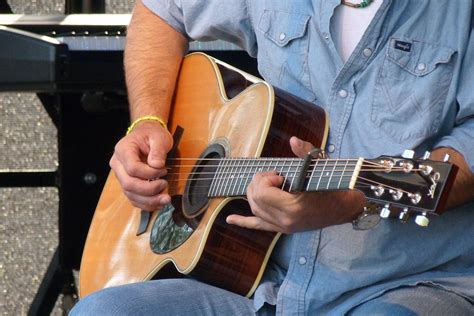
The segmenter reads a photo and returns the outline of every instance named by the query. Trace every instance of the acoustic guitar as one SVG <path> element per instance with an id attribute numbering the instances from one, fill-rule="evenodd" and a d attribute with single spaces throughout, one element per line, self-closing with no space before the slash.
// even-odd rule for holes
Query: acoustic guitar
<path id="1" fill-rule="evenodd" d="M 179 75 L 168 126 L 175 144 L 168 157 L 168 191 L 173 201 L 161 210 L 151 213 L 134 208 L 127 199 L 113 173 L 109 175 L 91 224 L 83 255 L 80 272 L 80 295 L 84 297 L 90 293 L 107 287 L 165 277 L 187 275 L 207 283 L 248 297 L 252 295 L 260 280 L 271 253 L 280 235 L 276 233 L 242 228 L 227 224 L 225 220 L 229 214 L 252 215 L 250 208 L 245 198 L 246 189 L 255 173 L 273 169 L 285 178 L 283 189 L 290 192 L 348 190 L 355 189 L 362 191 L 368 200 L 380 206 L 377 211 L 380 217 L 389 217 L 391 205 L 402 210 L 399 217 L 405 222 L 410 215 L 415 215 L 417 224 L 427 225 L 427 215 L 442 211 L 457 168 L 447 162 L 438 162 L 410 157 L 391 157 L 344 159 L 314 158 L 309 155 L 306 159 L 295 158 L 289 146 L 289 138 L 294 135 L 310 142 L 319 148 L 325 148 L 328 131 L 328 118 L 322 108 L 279 90 L 261 80 L 202 53 L 195 53 L 184 58 Z"/>

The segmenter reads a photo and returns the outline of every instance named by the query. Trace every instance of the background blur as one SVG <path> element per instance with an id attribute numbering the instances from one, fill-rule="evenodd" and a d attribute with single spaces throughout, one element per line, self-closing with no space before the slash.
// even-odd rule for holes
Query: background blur
<path id="1" fill-rule="evenodd" d="M 0 188 L 0 315 L 25 315 L 43 277 L 58 242 L 58 203 L 57 190 L 53 188 Z M 56 129 L 35 94 L 17 93 L 0 93 L 0 169 L 17 170 L 56 169 L 58 162 L 57 152 Z M 62 14 L 64 10 L 64 0 L 7 0 L 15 14 Z M 133 0 L 106 0 L 106 13 L 130 13 L 133 6 Z M 62 315 L 60 298 L 52 315 Z"/>

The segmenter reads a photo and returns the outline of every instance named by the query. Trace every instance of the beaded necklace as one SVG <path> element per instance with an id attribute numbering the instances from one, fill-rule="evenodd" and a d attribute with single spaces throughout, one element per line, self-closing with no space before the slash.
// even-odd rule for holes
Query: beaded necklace
<path id="1" fill-rule="evenodd" d="M 343 0 L 341 0 L 341 4 L 344 5 L 354 8 L 364 8 L 369 6 L 373 1 L 374 0 L 362 0 L 360 3 L 356 4 Z"/>

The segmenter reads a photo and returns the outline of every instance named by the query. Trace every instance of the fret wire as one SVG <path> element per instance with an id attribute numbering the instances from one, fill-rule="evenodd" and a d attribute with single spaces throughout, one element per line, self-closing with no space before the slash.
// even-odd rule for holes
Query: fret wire
<path id="1" fill-rule="evenodd" d="M 261 163 L 264 161 L 262 160 L 258 160 L 257 165 L 257 166 L 255 174 L 259 172 L 262 172 L 263 170 L 263 166 L 262 168 Z"/>
<path id="2" fill-rule="evenodd" d="M 216 191 L 217 187 L 216 189 L 217 184 L 216 183 L 221 167 L 222 161 L 223 160 L 219 161 L 218 166 L 217 166 L 215 174 L 214 174 L 211 182 L 210 191 L 210 195 L 208 196 L 215 196 Z"/>
<path id="3" fill-rule="evenodd" d="M 225 196 L 225 181 L 223 181 L 227 179 L 227 177 L 223 177 L 225 178 L 220 179 L 218 189 L 218 196 Z M 229 171 L 229 159 L 225 159 L 225 161 L 223 165 L 223 170 L 222 168 L 223 173 L 228 173 Z"/>
<path id="4" fill-rule="evenodd" d="M 291 168 L 293 163 L 293 161 L 291 161 L 291 162 L 286 173 L 283 170 L 284 166 L 281 167 L 282 173 L 284 177 L 284 180 L 282 185 L 282 189 L 284 189 L 286 185 L 288 177 L 290 173 Z"/>
<path id="5" fill-rule="evenodd" d="M 329 189 L 334 173 L 334 171 L 336 167 L 337 163 L 335 164 L 334 164 L 333 168 L 329 177 L 328 182 L 326 189 Z"/>
<path id="6" fill-rule="evenodd" d="M 239 189 L 238 194 L 240 195 L 245 194 L 246 190 L 246 180 L 245 176 L 247 173 L 248 166 L 247 165 L 246 159 L 242 159 L 242 166 L 244 166 L 243 169 L 239 182 Z"/>
<path id="7" fill-rule="evenodd" d="M 340 189 L 341 182 L 344 176 L 344 172 L 345 173 L 348 162 L 348 160 L 346 160 L 346 162 L 344 166 L 344 168 L 342 172 L 342 174 L 339 180 L 338 185 L 338 189 Z"/>
<path id="8" fill-rule="evenodd" d="M 222 175 L 223 170 L 224 172 L 224 166 L 226 162 L 224 159 L 220 162 L 219 166 L 219 170 L 217 174 L 216 180 L 216 184 L 214 188 L 213 196 L 218 196 L 219 194 L 219 187 L 221 183 Z"/>
<path id="9" fill-rule="evenodd" d="M 325 160 L 325 162 L 321 172 L 321 175 L 319 177 L 318 182 L 316 186 L 316 191 L 319 190 L 319 187 L 321 180 L 322 177 L 327 164 L 327 160 Z"/>
<path id="10" fill-rule="evenodd" d="M 229 196 L 231 190 L 233 178 L 235 177 L 235 163 L 236 159 L 235 158 L 231 158 L 230 160 L 229 158 L 229 176 L 225 182 L 224 193 L 225 191 L 225 196 Z"/>
<path id="11" fill-rule="evenodd" d="M 308 191 L 311 184 L 311 181 L 317 168 L 317 163 L 318 165 L 319 160 L 316 160 L 315 164 L 311 172 L 309 180 L 307 184 L 306 190 Z"/>
<path id="12" fill-rule="evenodd" d="M 246 184 L 245 186 L 247 189 L 252 179 L 254 174 L 256 173 L 257 167 L 255 164 L 255 161 L 251 161 L 250 168 L 250 172 L 249 172 L 246 180 Z M 253 170 L 255 167 L 255 171 Z"/>
<path id="13" fill-rule="evenodd" d="M 227 195 L 232 195 L 233 192 L 235 188 L 236 177 L 238 176 L 238 168 L 237 166 L 238 162 L 238 158 L 233 158 L 232 161 L 231 173 L 232 172 L 229 182 L 229 190 L 227 193 Z"/>
<path id="14" fill-rule="evenodd" d="M 227 193 L 227 195 L 233 196 L 233 193 L 235 189 L 235 185 L 236 177 L 238 174 L 238 158 L 232 158 L 232 161 L 231 174 L 229 182 L 229 186 L 230 192 Z"/>
<path id="15" fill-rule="evenodd" d="M 235 194 L 239 195 L 242 194 L 241 191 L 241 187 L 245 172 L 246 171 L 242 170 L 242 173 L 239 174 L 239 176 L 237 188 L 237 193 Z M 239 165 L 239 169 L 246 164 L 244 159 L 240 159 L 241 165 L 240 167 Z"/>
<path id="16" fill-rule="evenodd" d="M 266 159 L 263 163 L 264 165 L 264 171 L 267 172 L 271 170 L 272 161 L 270 157 L 267 161 Z"/>
<path id="17" fill-rule="evenodd" d="M 293 174 L 293 175 L 290 186 L 289 192 L 292 192 L 293 185 L 295 180 L 296 176 L 300 169 L 301 168 L 300 165 L 302 166 L 303 160 L 299 160 L 298 163 L 297 167 L 294 173 Z"/>

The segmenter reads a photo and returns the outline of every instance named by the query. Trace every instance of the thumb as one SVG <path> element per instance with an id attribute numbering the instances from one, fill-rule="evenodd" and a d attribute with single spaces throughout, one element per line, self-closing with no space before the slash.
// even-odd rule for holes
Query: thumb
<path id="1" fill-rule="evenodd" d="M 166 159 L 167 153 L 171 150 L 172 144 L 172 140 L 169 132 L 167 136 L 163 135 L 160 137 L 150 137 L 149 142 L 149 152 L 147 158 L 147 162 L 151 167 L 156 168 L 164 168 L 166 163 Z"/>
<path id="2" fill-rule="evenodd" d="M 295 136 L 294 136 L 290 138 L 290 146 L 292 150 L 295 155 L 301 158 L 305 158 L 308 153 L 309 152 L 315 148 L 315 146 L 308 142 L 302 140 Z"/>

